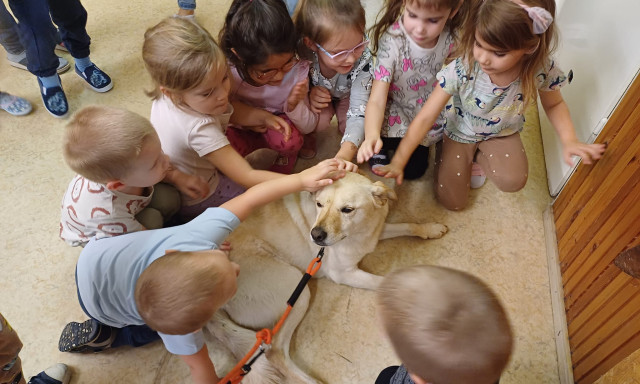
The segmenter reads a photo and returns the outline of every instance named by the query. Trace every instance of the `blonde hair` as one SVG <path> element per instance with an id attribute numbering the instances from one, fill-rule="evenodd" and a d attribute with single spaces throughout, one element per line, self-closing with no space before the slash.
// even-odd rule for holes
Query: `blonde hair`
<path id="1" fill-rule="evenodd" d="M 141 274 L 136 282 L 134 296 L 139 314 L 148 326 L 155 330 L 166 334 L 181 335 L 193 332 L 203 327 L 217 309 L 215 298 L 219 293 L 222 278 L 220 269 L 210 254 L 195 252 L 171 252 L 153 261 Z"/>
<path id="2" fill-rule="evenodd" d="M 396 270 L 385 277 L 377 292 L 378 313 L 396 353 L 408 371 L 429 382 L 465 384 L 494 384 L 507 364 L 512 348 L 512 335 L 507 317 L 495 294 L 479 279 L 464 272 L 442 267 L 422 265 Z"/>
<path id="3" fill-rule="evenodd" d="M 198 86 L 212 70 L 225 73 L 228 69 L 225 56 L 208 31 L 196 23 L 183 18 L 171 17 L 165 19 L 145 32 L 142 54 L 145 66 L 155 85 L 155 90 L 146 93 L 155 100 L 162 96 L 161 87 L 168 91 L 171 101 L 179 107 L 183 104 L 179 93 L 190 90 Z"/>
<path id="4" fill-rule="evenodd" d="M 78 111 L 67 125 L 63 139 L 63 155 L 66 162 L 71 169 L 86 178 L 95 182 L 104 183 L 125 178 L 141 151 L 147 137 L 158 137 L 149 120 L 133 112 L 123 109 L 104 106 L 89 106 Z"/>
<path id="5" fill-rule="evenodd" d="M 294 21 L 297 31 L 304 37 L 306 37 L 318 44 L 323 44 L 336 34 L 345 29 L 351 28 L 359 30 L 364 34 L 366 25 L 365 11 L 361 4 L 360 0 L 300 0 L 294 15 Z"/>
<path id="6" fill-rule="evenodd" d="M 475 61 L 473 57 L 473 49 L 476 39 L 476 34 L 488 44 L 498 49 L 507 51 L 516 50 L 533 51 L 524 55 L 519 76 L 522 84 L 524 100 L 526 104 L 537 98 L 534 75 L 541 69 L 548 64 L 548 59 L 557 46 L 557 32 L 552 21 L 547 30 L 541 34 L 534 34 L 532 21 L 526 10 L 521 7 L 518 3 L 531 7 L 540 7 L 545 9 L 555 18 L 555 0 L 518 0 L 520 3 L 510 0 L 464 0 L 470 2 L 470 10 L 456 54 L 463 57 L 469 68 L 473 68 Z"/>
<path id="7" fill-rule="evenodd" d="M 438 10 L 442 8 L 454 10 L 457 8 L 461 0 L 385 0 L 384 4 L 377 16 L 377 22 L 370 30 L 370 35 L 372 39 L 373 54 L 376 54 L 379 47 L 379 43 L 382 36 L 394 22 L 395 23 L 403 13 L 405 3 L 414 4 L 421 8 L 428 8 Z M 462 19 L 466 14 L 464 4 L 468 0 L 462 0 L 463 4 L 458 11 L 455 17 L 451 18 L 447 23 L 452 34 L 454 34 Z"/>

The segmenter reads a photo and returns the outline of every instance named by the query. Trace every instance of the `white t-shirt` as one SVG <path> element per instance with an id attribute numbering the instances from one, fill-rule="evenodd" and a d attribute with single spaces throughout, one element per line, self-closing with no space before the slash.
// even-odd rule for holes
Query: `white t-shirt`
<path id="1" fill-rule="evenodd" d="M 381 133 L 381 137 L 394 138 L 401 138 L 405 136 L 409 126 L 421 109 L 437 83 L 436 76 L 452 49 L 454 40 L 447 27 L 442 31 L 435 46 L 431 48 L 422 48 L 410 38 L 399 19 L 382 35 L 374 67 L 374 80 L 390 83 L 388 96 Z M 423 138 L 421 145 L 428 146 L 442 139 L 442 127 L 444 119 L 441 113 L 434 126 Z"/>
<path id="2" fill-rule="evenodd" d="M 226 113 L 216 116 L 205 115 L 194 111 L 177 107 L 168 97 L 163 96 L 153 102 L 151 111 L 150 120 L 159 136 L 164 153 L 168 155 L 173 165 L 182 172 L 192 175 L 203 177 L 209 183 L 210 191 L 206 197 L 197 199 L 181 194 L 182 204 L 189 206 L 199 203 L 205 200 L 215 192 L 219 182 L 218 170 L 204 156 L 230 144 L 225 134 L 233 108 L 230 103 Z"/>
<path id="3" fill-rule="evenodd" d="M 117 191 L 110 191 L 105 185 L 88 180 L 80 175 L 76 175 L 70 183 L 62 201 L 60 227 L 60 236 L 64 241 L 73 246 L 80 246 L 85 244 L 94 236 L 98 239 L 143 230 L 143 227 L 134 217 L 149 204 L 153 193 L 153 186 L 145 189 L 145 196 L 130 195 Z"/>

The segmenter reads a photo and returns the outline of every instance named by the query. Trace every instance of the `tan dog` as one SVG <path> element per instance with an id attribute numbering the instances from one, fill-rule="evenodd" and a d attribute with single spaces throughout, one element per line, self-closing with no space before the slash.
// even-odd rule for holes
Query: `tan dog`
<path id="1" fill-rule="evenodd" d="M 359 269 L 358 264 L 364 256 L 375 249 L 378 240 L 401 236 L 418 236 L 425 239 L 442 237 L 447 231 L 447 227 L 438 223 L 415 224 L 385 224 L 389 209 L 389 200 L 396 200 L 396 193 L 380 182 L 373 182 L 360 174 L 350 173 L 342 179 L 314 194 L 303 192 L 287 196 L 258 210 L 233 232 L 229 239 L 233 247 L 231 258 L 241 265 L 237 293 L 210 324 L 207 328 L 240 359 L 255 342 L 255 333 L 246 329 L 271 328 L 283 312 L 287 301 L 307 267 L 322 246 L 326 247 L 322 265 L 315 277 L 327 277 L 334 282 L 360 288 L 375 289 L 383 278 Z M 289 357 L 289 346 L 293 333 L 307 311 L 310 295 L 306 287 L 274 341 L 273 348 L 254 370 L 243 382 L 283 382 L 282 376 L 292 382 L 316 383 L 317 381 L 298 368 Z"/>

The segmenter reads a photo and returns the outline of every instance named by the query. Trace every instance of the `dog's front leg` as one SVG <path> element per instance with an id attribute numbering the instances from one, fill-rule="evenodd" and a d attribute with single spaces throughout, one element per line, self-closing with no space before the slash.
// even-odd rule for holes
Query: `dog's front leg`
<path id="1" fill-rule="evenodd" d="M 412 223 L 397 223 L 393 224 L 389 223 L 385 223 L 385 224 L 379 238 L 380 240 L 404 236 L 416 236 L 425 239 L 433 239 L 440 238 L 449 230 L 445 225 L 437 223 L 424 223 L 420 224 Z"/>
<path id="2" fill-rule="evenodd" d="M 337 283 L 347 285 L 352 287 L 373 290 L 377 289 L 383 279 L 382 276 L 375 275 L 364 271 L 356 267 L 343 270 L 334 270 L 327 274 L 328 278 Z"/>

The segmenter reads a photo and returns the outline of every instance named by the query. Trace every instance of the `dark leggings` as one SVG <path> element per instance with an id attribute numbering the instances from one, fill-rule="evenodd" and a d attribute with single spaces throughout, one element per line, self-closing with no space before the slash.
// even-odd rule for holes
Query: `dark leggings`
<path id="1" fill-rule="evenodd" d="M 412 154 L 404 169 L 404 179 L 410 180 L 419 178 L 424 175 L 428 167 L 429 152 L 429 148 L 419 144 L 416 149 Z M 383 149 L 389 151 L 395 151 L 398 147 L 402 139 L 403 138 L 390 138 L 382 137 L 383 145 Z"/>

